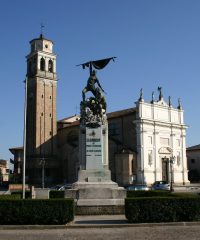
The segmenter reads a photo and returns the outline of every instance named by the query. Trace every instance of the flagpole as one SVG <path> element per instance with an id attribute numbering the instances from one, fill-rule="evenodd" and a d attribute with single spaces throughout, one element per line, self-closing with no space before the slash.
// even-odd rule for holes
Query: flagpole
<path id="1" fill-rule="evenodd" d="M 28 80 L 26 76 L 25 83 L 25 96 L 24 111 L 24 128 L 23 143 L 23 175 L 22 190 L 22 198 L 25 199 L 25 179 L 26 173 L 25 175 L 26 165 L 26 123 L 27 107 L 27 80 Z"/>

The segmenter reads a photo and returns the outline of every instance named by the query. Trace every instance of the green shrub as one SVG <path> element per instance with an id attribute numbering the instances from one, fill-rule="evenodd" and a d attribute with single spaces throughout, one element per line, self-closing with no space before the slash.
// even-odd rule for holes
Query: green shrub
<path id="1" fill-rule="evenodd" d="M 21 195 L 19 192 L 18 194 L 14 194 L 10 195 L 12 194 L 0 195 L 0 200 L 3 199 L 7 199 L 5 200 L 12 199 L 21 199 Z"/>
<path id="2" fill-rule="evenodd" d="M 17 191 L 15 192 L 11 192 L 11 195 L 15 195 L 20 196 L 21 200 L 23 197 L 23 192 L 21 191 Z M 31 198 L 31 192 L 30 191 L 26 191 L 25 194 L 25 198 L 28 199 L 26 198 Z"/>
<path id="3" fill-rule="evenodd" d="M 159 190 L 143 191 L 138 191 L 130 190 L 128 191 L 127 192 L 127 197 L 130 198 L 147 197 L 187 197 L 200 197 L 200 195 L 199 195 L 196 193 L 173 192 L 163 190 Z"/>
<path id="4" fill-rule="evenodd" d="M 125 198 L 125 215 L 129 222 L 134 223 L 140 223 L 161 222 L 168 222 L 191 221 L 200 221 L 200 198 L 192 197 L 188 198 L 172 197 L 153 197 L 149 198 Z"/>
<path id="5" fill-rule="evenodd" d="M 73 199 L 57 199 L 45 200 L 39 199 L 41 200 L 34 200 L 29 199 L 25 200 L 0 200 L 0 225 L 7 224 L 66 224 L 74 219 L 74 203 Z"/>
<path id="6" fill-rule="evenodd" d="M 164 197 L 171 196 L 171 192 L 170 191 L 160 190 L 144 191 L 139 191 L 141 190 L 136 191 L 132 190 L 128 190 L 127 193 L 127 197 L 129 198 L 134 197 L 132 198 L 139 197 L 155 197 L 159 196 L 160 197 Z"/>
<path id="7" fill-rule="evenodd" d="M 175 192 L 170 195 L 174 197 L 185 198 L 200 198 L 200 195 L 197 193 L 183 192 Z"/>
<path id="8" fill-rule="evenodd" d="M 64 195 L 65 191 L 51 190 L 49 194 L 50 199 L 59 198 L 64 198 Z"/>

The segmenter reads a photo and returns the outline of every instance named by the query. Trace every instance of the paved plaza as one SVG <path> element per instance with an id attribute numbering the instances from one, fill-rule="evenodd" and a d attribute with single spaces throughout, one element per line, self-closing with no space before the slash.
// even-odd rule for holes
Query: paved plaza
<path id="1" fill-rule="evenodd" d="M 103 215 L 101 216 L 76 216 L 73 223 L 67 225 L 49 226 L 36 225 L 32 226 L 21 225 L 15 226 L 0 226 L 0 240 L 8 240 L 12 239 L 19 240 L 26 240 L 24 239 L 33 240 L 84 240 L 103 240 L 107 239 L 114 240 L 128 240 L 130 239 L 139 240 L 200 240 L 200 222 L 176 223 L 168 223 L 146 224 L 129 224 L 126 219 L 124 215 Z"/>
<path id="2" fill-rule="evenodd" d="M 118 240 L 127 240 L 131 239 L 138 240 L 180 240 L 200 240 L 200 226 L 159 226 L 151 227 L 153 226 L 137 227 L 120 227 L 115 226 L 110 228 L 99 227 L 91 228 L 77 228 L 55 229 L 39 229 L 17 230 L 0 230 L 0 240 L 8 240 L 12 239 L 19 240 L 26 240 L 24 239 L 33 240 L 67 240 L 99 240 L 103 239 Z"/>

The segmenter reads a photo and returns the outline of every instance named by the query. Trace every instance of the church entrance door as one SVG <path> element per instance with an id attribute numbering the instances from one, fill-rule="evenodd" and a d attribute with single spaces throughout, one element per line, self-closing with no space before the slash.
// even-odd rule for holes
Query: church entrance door
<path id="1" fill-rule="evenodd" d="M 169 163 L 168 165 L 169 160 L 168 162 L 169 159 L 165 158 L 162 158 L 162 180 L 165 181 L 169 182 Z"/>

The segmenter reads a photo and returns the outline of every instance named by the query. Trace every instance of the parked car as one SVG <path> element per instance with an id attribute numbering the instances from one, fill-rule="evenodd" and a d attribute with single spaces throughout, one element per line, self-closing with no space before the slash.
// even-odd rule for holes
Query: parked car
<path id="1" fill-rule="evenodd" d="M 145 184 L 137 184 L 135 185 L 130 185 L 125 189 L 129 190 L 133 190 L 136 191 L 138 190 L 147 191 L 149 190 L 149 187 Z"/>
<path id="2" fill-rule="evenodd" d="M 57 189 L 60 191 L 70 189 L 72 188 L 72 184 L 66 184 L 61 186 Z"/>
<path id="3" fill-rule="evenodd" d="M 166 181 L 155 181 L 152 185 L 152 190 L 170 190 L 170 184 Z"/>
<path id="4" fill-rule="evenodd" d="M 59 185 L 53 186 L 49 189 L 52 190 L 56 190 L 60 191 L 68 189 L 71 189 L 72 188 L 72 184 L 65 184 L 63 185 Z"/>

